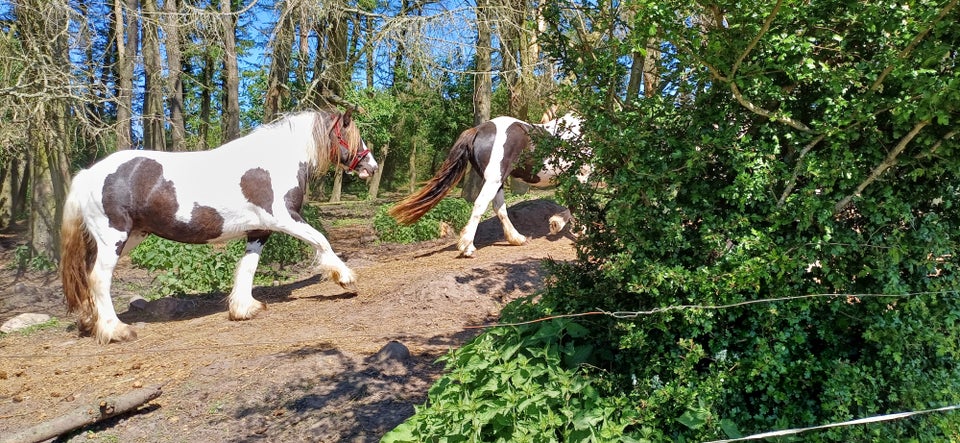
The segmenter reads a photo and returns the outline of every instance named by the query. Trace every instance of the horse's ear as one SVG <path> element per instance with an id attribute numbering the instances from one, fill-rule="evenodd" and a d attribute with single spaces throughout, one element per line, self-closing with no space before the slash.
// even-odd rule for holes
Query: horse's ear
<path id="1" fill-rule="evenodd" d="M 346 127 L 350 125 L 352 121 L 352 117 L 353 109 L 352 107 L 347 107 L 346 111 L 343 113 L 342 120 L 342 127 Z"/>

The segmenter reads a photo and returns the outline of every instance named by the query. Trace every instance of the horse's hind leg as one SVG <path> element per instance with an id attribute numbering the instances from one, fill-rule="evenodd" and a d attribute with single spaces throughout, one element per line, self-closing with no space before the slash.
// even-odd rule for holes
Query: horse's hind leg
<path id="1" fill-rule="evenodd" d="M 475 252 L 474 239 L 480 221 L 487 207 L 491 201 L 498 193 L 502 193 L 502 181 L 498 180 L 485 180 L 483 186 L 474 203 L 473 211 L 469 220 L 461 232 L 458 248 L 462 256 L 469 257 Z"/>
<path id="2" fill-rule="evenodd" d="M 517 231 L 508 217 L 503 188 L 501 187 L 495 196 L 493 202 L 493 208 L 501 222 L 506 240 L 513 245 L 523 245 L 528 239 Z"/>
<path id="3" fill-rule="evenodd" d="M 229 296 L 229 319 L 234 320 L 249 320 L 258 312 L 266 308 L 265 304 L 253 298 L 252 291 L 254 276 L 259 263 L 261 251 L 270 233 L 265 234 L 248 236 L 244 257 L 240 259 L 235 272 L 233 288 Z"/>
<path id="4" fill-rule="evenodd" d="M 106 235 L 97 242 L 98 251 L 96 259 L 90 273 L 90 286 L 97 315 L 97 319 L 94 327 L 93 334 L 99 343 L 106 344 L 112 341 L 120 342 L 136 340 L 137 336 L 136 331 L 130 326 L 120 321 L 116 313 L 111 296 L 112 275 L 120 256 L 117 251 L 119 244 L 121 249 L 125 242 L 126 234 L 121 233 L 117 235 Z"/>

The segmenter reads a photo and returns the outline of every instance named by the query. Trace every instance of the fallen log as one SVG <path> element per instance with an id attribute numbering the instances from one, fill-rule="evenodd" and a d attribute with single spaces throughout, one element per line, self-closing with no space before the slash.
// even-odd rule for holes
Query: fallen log
<path id="1" fill-rule="evenodd" d="M 0 443 L 32 443 L 41 442 L 71 431 L 130 411 L 160 396 L 162 392 L 162 384 L 159 384 L 134 390 L 115 397 L 109 397 L 101 400 L 95 404 L 82 406 L 65 414 L 10 435 L 0 438 Z"/>

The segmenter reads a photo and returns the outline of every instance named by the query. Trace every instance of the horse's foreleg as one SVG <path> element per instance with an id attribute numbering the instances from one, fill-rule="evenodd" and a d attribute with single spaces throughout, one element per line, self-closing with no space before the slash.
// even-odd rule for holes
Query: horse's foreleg
<path id="1" fill-rule="evenodd" d="M 334 253 L 330 244 L 323 234 L 318 231 L 308 224 L 301 222 L 291 222 L 291 223 L 280 227 L 279 230 L 286 233 L 294 236 L 310 244 L 316 251 L 316 258 L 317 266 L 322 269 L 329 272 L 332 279 L 342 287 L 352 291 L 356 291 L 356 275 L 353 270 L 346 266 L 344 262 Z"/>
<path id="2" fill-rule="evenodd" d="M 502 187 L 502 182 L 497 180 L 486 180 L 474 203 L 472 214 L 467 224 L 462 230 L 458 246 L 461 256 L 470 257 L 474 253 L 476 249 L 473 243 L 478 225 L 488 205 L 497 193 Z"/>
<path id="3" fill-rule="evenodd" d="M 508 216 L 503 189 L 502 186 L 497 192 L 493 200 L 493 207 L 501 223 L 506 240 L 513 245 L 521 245 L 527 242 L 527 238 L 516 230 Z"/>
<path id="4" fill-rule="evenodd" d="M 112 341 L 120 342 L 136 340 L 137 336 L 136 331 L 130 326 L 120 321 L 116 313 L 111 296 L 112 275 L 119 258 L 116 252 L 116 243 L 112 244 L 100 242 L 96 259 L 90 273 L 90 289 L 92 293 L 93 301 L 97 314 L 97 318 L 92 332 L 97 341 L 102 344 L 106 344 Z"/>
<path id="5" fill-rule="evenodd" d="M 568 223 L 572 218 L 571 212 L 568 208 L 560 213 L 554 215 L 549 218 L 549 226 L 551 235 L 556 235 L 564 229 Z"/>
<path id="6" fill-rule="evenodd" d="M 256 313 L 266 308 L 265 304 L 253 298 L 252 291 L 254 276 L 260 260 L 261 252 L 269 234 L 253 237 L 248 237 L 244 256 L 239 260 L 234 277 L 233 288 L 228 298 L 229 304 L 229 319 L 234 320 L 247 320 L 253 318 Z"/>

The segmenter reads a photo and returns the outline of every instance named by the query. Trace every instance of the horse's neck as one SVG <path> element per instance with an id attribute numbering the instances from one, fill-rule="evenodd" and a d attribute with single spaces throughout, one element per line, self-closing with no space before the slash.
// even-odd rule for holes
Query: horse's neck
<path id="1" fill-rule="evenodd" d="M 236 139 L 216 149 L 227 152 L 231 151 L 235 155 L 249 155 L 253 157 L 262 157 L 267 150 L 270 157 L 281 157 L 299 162 L 307 162 L 312 167 L 317 165 L 316 143 L 314 139 L 312 114 L 300 114 L 259 128 L 243 137 Z"/>

